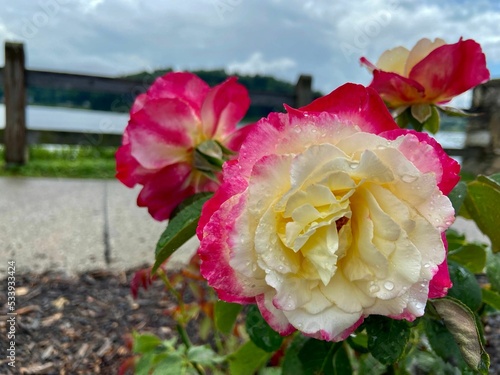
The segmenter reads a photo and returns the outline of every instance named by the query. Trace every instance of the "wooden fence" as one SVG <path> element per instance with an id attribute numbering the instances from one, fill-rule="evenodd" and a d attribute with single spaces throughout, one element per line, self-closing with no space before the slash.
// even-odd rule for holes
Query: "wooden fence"
<path id="1" fill-rule="evenodd" d="M 119 145 L 121 139 L 121 135 L 111 134 L 51 131 L 42 131 L 26 130 L 26 109 L 27 87 L 34 87 L 49 88 L 60 90 L 77 90 L 90 92 L 109 93 L 134 97 L 139 94 L 146 91 L 151 83 L 117 78 L 32 70 L 26 70 L 25 64 L 24 44 L 6 42 L 5 47 L 5 64 L 0 75 L 0 85 L 4 86 L 5 108 L 5 128 L 3 136 L 5 147 L 5 160 L 8 165 L 17 165 L 26 163 L 28 159 L 27 143 L 45 143 L 50 137 L 50 143 L 65 144 Z M 253 106 L 280 107 L 285 103 L 298 108 L 312 101 L 312 77 L 307 75 L 301 75 L 295 87 L 295 93 L 291 95 L 279 95 L 263 92 L 248 92 Z"/>
<path id="2" fill-rule="evenodd" d="M 77 90 L 91 92 L 110 93 L 132 97 L 146 91 L 152 82 L 145 82 L 116 78 L 33 70 L 26 70 L 25 65 L 24 44 L 6 42 L 5 47 L 5 65 L 0 73 L 0 85 L 4 86 L 5 110 L 5 130 L 0 132 L 0 143 L 3 135 L 3 142 L 5 146 L 5 160 L 8 165 L 17 165 L 26 163 L 28 159 L 27 143 L 76 144 L 99 145 L 120 145 L 121 135 L 86 132 L 74 132 L 27 130 L 26 125 L 26 100 L 28 87 L 37 87 L 61 90 Z M 262 92 L 249 92 L 252 106 L 280 107 L 285 103 L 297 108 L 309 103 L 313 100 L 312 83 L 312 77 L 308 75 L 301 75 L 295 87 L 294 95 L 279 95 Z M 469 157 L 482 159 L 485 149 L 481 147 L 469 147 L 462 149 L 447 149 L 448 154 L 455 156 Z"/>

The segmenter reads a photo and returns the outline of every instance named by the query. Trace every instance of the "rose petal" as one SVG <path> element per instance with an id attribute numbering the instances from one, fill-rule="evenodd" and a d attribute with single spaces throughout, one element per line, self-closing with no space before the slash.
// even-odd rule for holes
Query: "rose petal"
<path id="1" fill-rule="evenodd" d="M 250 104 L 248 93 L 244 86 L 236 82 L 236 77 L 231 77 L 218 86 L 216 86 L 209 91 L 202 106 L 201 113 L 203 132 L 207 138 L 212 138 L 218 140 L 222 140 L 235 130 L 238 123 L 244 116 L 248 109 Z"/>
<path id="2" fill-rule="evenodd" d="M 310 104 L 299 109 L 304 112 L 327 112 L 335 115 L 343 121 L 357 125 L 361 130 L 375 134 L 397 128 L 396 124 L 377 93 L 369 88 L 365 88 L 364 86 L 347 83 L 327 95 L 317 99 Z"/>
<path id="3" fill-rule="evenodd" d="M 442 46 L 433 50 L 429 55 L 413 67 L 409 74 L 409 78 L 418 82 L 425 87 L 425 96 L 426 102 L 445 102 L 477 85 L 486 82 L 490 76 L 488 69 L 486 67 L 485 56 L 479 44 L 472 40 L 461 40 L 459 42 Z"/>
<path id="4" fill-rule="evenodd" d="M 149 99 L 162 98 L 174 98 L 186 102 L 194 111 L 199 117 L 200 115 L 202 104 L 210 89 L 207 83 L 194 74 L 187 72 L 172 72 L 156 79 L 149 89 L 147 94 Z"/>

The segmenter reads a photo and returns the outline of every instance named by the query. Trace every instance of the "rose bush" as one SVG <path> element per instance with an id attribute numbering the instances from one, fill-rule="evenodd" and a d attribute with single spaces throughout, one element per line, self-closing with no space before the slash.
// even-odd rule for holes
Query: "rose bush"
<path id="1" fill-rule="evenodd" d="M 472 40 L 460 40 L 454 44 L 446 44 L 444 40 L 438 38 L 432 41 L 424 37 L 410 50 L 401 46 L 384 52 L 375 65 L 363 57 L 359 60 L 373 73 L 373 80 L 369 86 L 377 91 L 389 107 L 394 108 L 415 104 L 446 103 L 454 97 L 488 80 L 490 75 L 486 65 L 485 56 L 479 44 Z"/>
<path id="2" fill-rule="evenodd" d="M 243 142 L 238 159 L 225 163 L 223 184 L 204 206 L 197 231 L 200 241 L 201 273 L 222 299 L 231 302 L 257 304 L 263 316 L 272 328 L 284 335 L 298 330 L 309 336 L 330 341 L 343 340 L 359 326 L 366 316 L 376 314 L 410 321 L 423 314 L 428 298 L 444 297 L 451 285 L 446 262 L 446 241 L 443 234 L 454 220 L 454 211 L 447 195 L 458 181 L 459 164 L 445 154 L 440 145 L 426 134 L 399 129 L 376 92 L 358 85 L 348 84 L 298 110 L 289 108 L 286 114 L 274 113 L 258 122 Z"/>
<path id="3" fill-rule="evenodd" d="M 143 186 L 136 203 L 142 207 L 148 207 L 149 213 L 157 220 L 168 219 L 173 209 L 186 198 L 198 192 L 213 191 L 219 186 L 216 178 L 222 162 L 230 156 L 230 151 L 237 151 L 249 127 L 237 129 L 236 125 L 244 116 L 249 106 L 249 97 L 246 89 L 232 78 L 212 88 L 193 73 L 169 73 L 156 80 L 146 93 L 138 96 L 130 112 L 130 119 L 123 136 L 122 145 L 116 153 L 117 178 L 129 188 L 138 184 Z"/>

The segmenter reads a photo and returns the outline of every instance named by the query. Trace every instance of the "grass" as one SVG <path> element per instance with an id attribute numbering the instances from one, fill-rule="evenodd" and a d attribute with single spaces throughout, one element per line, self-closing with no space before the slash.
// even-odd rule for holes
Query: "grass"
<path id="1" fill-rule="evenodd" d="M 115 157 L 116 147 L 67 146 L 31 146 L 29 150 L 29 160 L 27 164 L 22 166 L 12 166 L 6 167 L 4 159 L 4 148 L 0 145 L 0 176 L 52 177 L 61 178 L 85 178 L 108 179 L 114 178 L 116 172 L 115 167 Z"/>

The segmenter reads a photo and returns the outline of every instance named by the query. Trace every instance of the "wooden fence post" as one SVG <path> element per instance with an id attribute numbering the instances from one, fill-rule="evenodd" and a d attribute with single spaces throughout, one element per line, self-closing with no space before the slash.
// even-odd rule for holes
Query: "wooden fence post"
<path id="1" fill-rule="evenodd" d="M 26 163 L 28 157 L 26 143 L 26 92 L 25 59 L 23 43 L 17 43 L 5 42 L 5 49 L 4 84 L 5 110 L 5 130 L 4 134 L 5 152 L 5 159 L 7 166 L 12 165 L 18 165 Z"/>
<path id="2" fill-rule="evenodd" d="M 312 76 L 308 75 L 300 75 L 297 83 L 295 87 L 295 108 L 299 108 L 308 104 L 312 101 L 313 97 L 312 92 Z"/>

